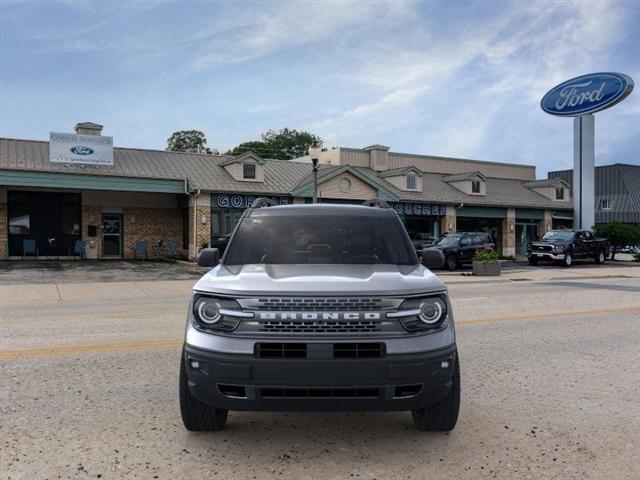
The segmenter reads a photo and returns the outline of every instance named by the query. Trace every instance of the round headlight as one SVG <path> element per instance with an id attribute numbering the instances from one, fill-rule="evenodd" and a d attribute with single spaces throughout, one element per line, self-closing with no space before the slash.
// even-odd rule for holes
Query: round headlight
<path id="1" fill-rule="evenodd" d="M 196 308 L 199 318 L 203 323 L 208 324 L 213 324 L 217 322 L 221 319 L 220 308 L 220 304 L 212 301 L 211 300 L 201 299 L 198 303 Z"/>
<path id="2" fill-rule="evenodd" d="M 441 304 L 438 300 L 430 300 L 425 302 L 420 305 L 420 309 L 421 311 L 419 315 L 420 320 L 425 323 L 430 325 L 435 324 L 439 322 L 442 316 L 443 312 L 443 308 Z"/>

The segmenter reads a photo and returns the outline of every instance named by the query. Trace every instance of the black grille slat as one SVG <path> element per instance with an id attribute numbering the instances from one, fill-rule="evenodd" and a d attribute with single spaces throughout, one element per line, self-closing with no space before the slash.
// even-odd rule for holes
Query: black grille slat
<path id="1" fill-rule="evenodd" d="M 378 298 L 259 298 L 258 302 L 260 310 L 273 311 L 345 311 L 376 310 L 381 308 L 382 299 Z"/>
<path id="2" fill-rule="evenodd" d="M 303 343 L 259 343 L 257 346 L 257 356 L 261 358 L 306 358 L 307 354 L 307 346 Z"/>
<path id="3" fill-rule="evenodd" d="M 263 398 L 291 398 L 295 399 L 300 398 L 379 398 L 381 393 L 381 388 L 294 388 L 288 387 L 282 388 L 276 387 L 260 388 L 260 393 Z"/>
<path id="4" fill-rule="evenodd" d="M 260 330 L 277 333 L 302 333 L 306 332 L 313 333 L 337 333 L 354 332 L 358 333 L 369 332 L 377 332 L 381 331 L 381 324 L 379 321 L 365 320 L 342 320 L 338 321 L 328 320 L 302 320 L 298 321 L 276 320 L 260 321 Z"/>
<path id="5" fill-rule="evenodd" d="M 382 358 L 384 355 L 384 343 L 332 343 L 332 357 L 327 358 L 357 359 L 366 358 Z M 261 358 L 284 359 L 299 358 L 307 358 L 308 344 L 302 343 L 265 343 L 256 343 L 256 357 Z"/>

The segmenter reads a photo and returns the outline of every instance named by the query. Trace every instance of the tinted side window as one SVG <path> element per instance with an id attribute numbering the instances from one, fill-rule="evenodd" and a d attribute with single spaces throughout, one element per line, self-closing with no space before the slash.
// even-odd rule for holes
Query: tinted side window
<path id="1" fill-rule="evenodd" d="M 460 245 L 463 247 L 472 245 L 472 241 L 471 237 L 468 236 L 461 238 Z"/>
<path id="2" fill-rule="evenodd" d="M 472 244 L 478 246 L 483 244 L 484 243 L 484 236 L 482 235 L 474 235 L 473 238 Z"/>

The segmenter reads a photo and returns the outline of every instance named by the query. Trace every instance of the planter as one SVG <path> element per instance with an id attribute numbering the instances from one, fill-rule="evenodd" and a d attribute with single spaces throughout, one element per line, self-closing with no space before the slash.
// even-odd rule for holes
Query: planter
<path id="1" fill-rule="evenodd" d="M 482 262 L 474 261 L 473 264 L 473 276 L 500 276 L 501 272 L 501 265 L 499 261 Z"/>

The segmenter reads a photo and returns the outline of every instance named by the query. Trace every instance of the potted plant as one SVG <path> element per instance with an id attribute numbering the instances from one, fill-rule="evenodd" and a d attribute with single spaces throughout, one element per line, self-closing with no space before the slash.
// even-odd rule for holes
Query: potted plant
<path id="1" fill-rule="evenodd" d="M 493 251 L 484 251 L 478 250 L 473 257 L 473 275 L 478 276 L 499 276 L 501 272 L 501 267 L 497 253 Z"/>

